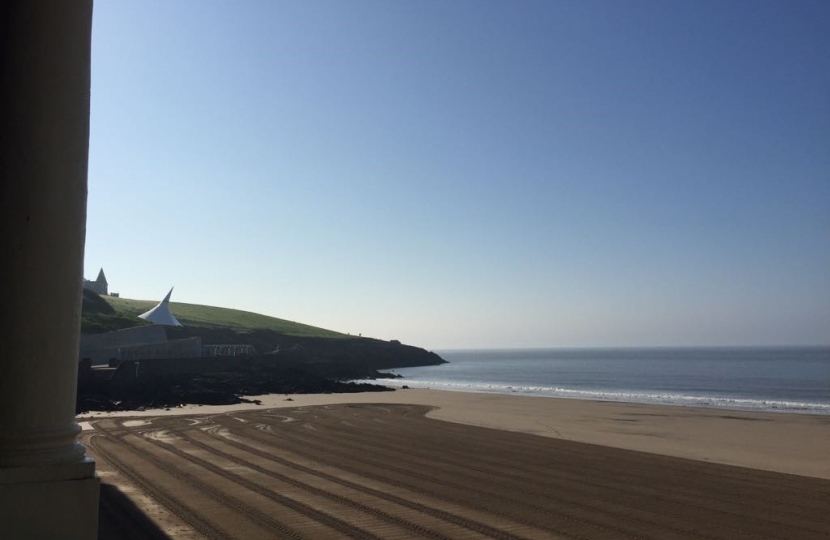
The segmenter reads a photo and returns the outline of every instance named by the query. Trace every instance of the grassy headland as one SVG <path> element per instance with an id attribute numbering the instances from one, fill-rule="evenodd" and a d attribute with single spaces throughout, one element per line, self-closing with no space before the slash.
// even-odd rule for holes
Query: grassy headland
<path id="1" fill-rule="evenodd" d="M 445 361 L 436 355 L 419 348 L 403 345 L 396 341 L 386 341 L 349 335 L 300 323 L 240 310 L 193 304 L 170 302 L 170 310 L 184 327 L 166 327 L 169 340 L 200 336 L 203 344 L 252 344 L 261 355 L 280 349 L 286 355 L 310 362 L 354 367 L 358 365 L 373 369 L 441 364 Z M 83 298 L 82 333 L 100 333 L 149 324 L 136 316 L 153 307 L 158 302 L 98 295 L 85 289 Z"/>

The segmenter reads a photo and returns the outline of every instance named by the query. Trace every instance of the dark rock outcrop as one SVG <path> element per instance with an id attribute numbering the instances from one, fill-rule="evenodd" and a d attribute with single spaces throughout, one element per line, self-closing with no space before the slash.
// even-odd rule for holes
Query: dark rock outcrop
<path id="1" fill-rule="evenodd" d="M 325 362 L 310 364 L 296 357 L 292 358 L 285 355 L 270 355 L 263 357 L 200 358 L 123 361 L 113 368 L 92 368 L 88 362 L 80 363 L 78 397 L 76 411 L 80 413 L 92 410 L 140 410 L 150 408 L 168 408 L 186 404 L 231 404 L 248 401 L 242 397 L 270 394 L 346 393 L 373 391 L 390 391 L 394 389 L 372 384 L 347 382 L 348 379 L 371 378 L 383 376 L 375 370 L 360 367 L 352 370 Z"/>

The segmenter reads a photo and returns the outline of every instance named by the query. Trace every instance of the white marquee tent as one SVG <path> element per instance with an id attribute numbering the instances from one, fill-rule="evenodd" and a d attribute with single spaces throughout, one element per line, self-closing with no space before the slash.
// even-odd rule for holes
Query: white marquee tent
<path id="1" fill-rule="evenodd" d="M 138 316 L 138 317 L 158 325 L 177 326 L 183 326 L 172 314 L 169 309 L 169 302 L 173 287 L 171 289 L 162 301 L 150 310 Z"/>

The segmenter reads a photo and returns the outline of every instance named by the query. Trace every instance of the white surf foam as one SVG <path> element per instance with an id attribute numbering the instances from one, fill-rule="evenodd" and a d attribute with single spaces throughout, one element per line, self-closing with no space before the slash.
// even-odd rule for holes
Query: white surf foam
<path id="1" fill-rule="evenodd" d="M 670 393 L 635 391 L 608 391 L 573 389 L 545 386 L 522 386 L 487 383 L 464 383 L 435 380 L 411 380 L 403 379 L 363 380 L 354 382 L 364 382 L 394 387 L 426 388 L 441 390 L 480 393 L 491 393 L 605 401 L 702 407 L 770 412 L 782 412 L 830 415 L 830 403 L 820 403 L 774 400 L 763 400 L 724 396 L 689 395 Z"/>

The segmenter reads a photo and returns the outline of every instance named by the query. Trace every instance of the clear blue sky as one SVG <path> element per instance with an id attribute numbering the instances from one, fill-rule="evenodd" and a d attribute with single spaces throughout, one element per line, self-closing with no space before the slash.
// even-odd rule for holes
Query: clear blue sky
<path id="1" fill-rule="evenodd" d="M 159 299 L 175 284 L 173 300 L 240 308 L 336 330 L 435 348 L 474 347 L 830 344 L 830 1 L 738 1 L 338 1 L 281 2 L 97 1 L 94 14 L 91 135 L 85 276 L 93 278 L 103 266 L 112 289 L 130 298 Z"/>

